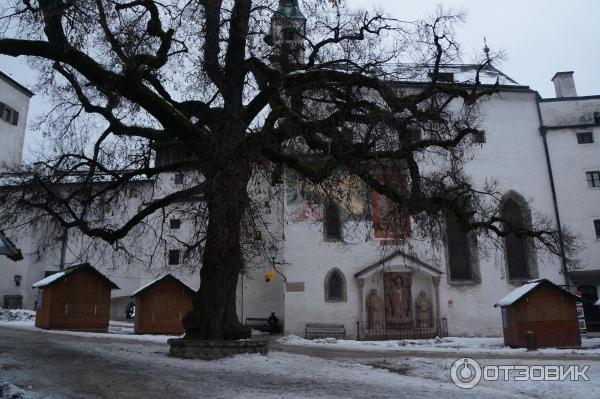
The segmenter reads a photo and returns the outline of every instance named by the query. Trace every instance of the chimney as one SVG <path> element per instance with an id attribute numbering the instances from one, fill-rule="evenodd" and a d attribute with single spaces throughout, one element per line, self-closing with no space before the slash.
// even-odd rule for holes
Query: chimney
<path id="1" fill-rule="evenodd" d="M 564 72 L 557 72 L 551 80 L 554 83 L 556 95 L 557 98 L 570 97 L 577 97 L 577 94 L 573 77 L 573 71 L 566 71 Z"/>

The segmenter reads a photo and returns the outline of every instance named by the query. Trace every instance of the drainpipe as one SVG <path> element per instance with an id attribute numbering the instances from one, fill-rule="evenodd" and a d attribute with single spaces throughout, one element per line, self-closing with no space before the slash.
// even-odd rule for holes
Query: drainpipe
<path id="1" fill-rule="evenodd" d="M 68 229 L 64 228 L 63 230 L 63 234 L 61 238 L 62 243 L 61 250 L 60 259 L 59 270 L 64 270 L 65 266 L 68 237 Z"/>
<path id="2" fill-rule="evenodd" d="M 565 281 L 565 285 L 568 291 L 570 287 L 569 277 L 567 271 L 566 257 L 562 232 L 562 228 L 559 211 L 557 198 L 553 174 L 550 155 L 549 152 L 547 140 L 547 127 L 544 125 L 541 112 L 540 103 L 541 96 L 536 91 L 536 101 L 539 123 L 539 130 L 543 140 L 544 149 L 551 189 L 554 211 L 559 237 L 559 246 L 561 261 L 561 266 Z"/>

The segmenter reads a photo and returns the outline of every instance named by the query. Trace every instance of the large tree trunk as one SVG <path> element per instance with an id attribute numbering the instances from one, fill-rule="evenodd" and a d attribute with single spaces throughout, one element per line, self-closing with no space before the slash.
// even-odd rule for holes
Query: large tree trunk
<path id="1" fill-rule="evenodd" d="M 236 291 L 238 279 L 243 263 L 240 243 L 241 221 L 249 202 L 247 192 L 247 186 L 251 171 L 249 165 L 237 165 L 228 170 L 219 170 L 218 177 L 212 178 L 206 193 L 206 198 L 209 214 L 207 237 L 202 260 L 200 288 L 193 302 L 193 308 L 182 321 L 186 331 L 185 338 L 207 340 L 233 340 L 250 337 L 250 328 L 242 325 L 238 319 L 236 309 Z"/>

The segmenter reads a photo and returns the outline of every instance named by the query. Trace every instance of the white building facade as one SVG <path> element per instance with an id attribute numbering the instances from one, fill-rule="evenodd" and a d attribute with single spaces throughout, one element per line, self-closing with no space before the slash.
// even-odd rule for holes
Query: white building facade
<path id="1" fill-rule="evenodd" d="M 284 333 L 304 334 L 308 323 L 342 324 L 348 337 L 383 339 L 391 333 L 416 336 L 453 335 L 498 336 L 502 330 L 501 312 L 492 306 L 507 293 L 530 279 L 545 278 L 559 285 L 577 285 L 590 300 L 598 297 L 600 279 L 600 96 L 577 97 L 571 73 L 560 73 L 554 78 L 557 94 L 556 99 L 541 99 L 537 92 L 516 82 L 491 66 L 483 70 L 483 80 L 500 82 L 499 92 L 481 103 L 481 127 L 486 133 L 466 156 L 465 171 L 477 186 L 496 179 L 503 194 L 502 207 L 504 215 L 526 225 L 532 223 L 533 214 L 545 215 L 555 226 L 577 232 L 585 246 L 580 252 L 580 269 L 567 273 L 561 259 L 537 248 L 526 238 L 501 240 L 501 246 L 491 246 L 475 234 L 463 234 L 447 219 L 444 245 L 434 245 L 414 230 L 410 250 L 404 250 L 403 245 L 391 246 L 377 236 L 371 218 L 358 223 L 343 222 L 333 234 L 327 225 L 327 216 L 341 212 L 334 205 L 310 203 L 290 180 L 268 194 L 271 202 L 261 210 L 266 223 L 264 234 L 256 238 L 265 248 L 265 256 L 252 261 L 238 285 L 238 314 L 242 322 L 254 318 L 265 318 L 273 311 L 284 322 Z M 167 273 L 172 273 L 194 289 L 199 287 L 199 271 L 183 264 L 178 241 L 186 237 L 194 224 L 184 216 L 173 215 L 163 221 L 170 231 L 159 245 L 149 239 L 137 239 L 135 244 L 148 249 L 158 248 L 149 264 L 137 258 L 124 263 L 114 262 L 109 248 L 81 256 L 84 240 L 66 235 L 48 250 L 40 251 L 37 244 L 45 228 L 39 226 L 21 237 L 11 237 L 23 253 L 25 259 L 15 262 L 0 256 L 0 292 L 4 307 L 34 308 L 37 293 L 30 285 L 46 275 L 76 263 L 89 262 L 119 286 L 120 290 L 113 290 L 112 318 L 123 318 L 131 296 L 138 288 Z M 20 165 L 30 91 L 0 75 L 0 104 L 7 112 L 0 131 L 0 161 L 13 167 Z M 157 188 L 166 192 L 177 188 L 184 176 L 165 174 L 156 182 L 138 182 L 138 195 L 131 196 L 130 209 L 135 210 Z M 471 66 L 455 66 L 451 72 L 457 77 L 473 71 Z M 591 308 L 588 315 L 590 329 L 596 328 L 594 314 Z M 267 250 L 274 242 L 277 246 L 275 257 L 271 260 Z M 300 28 L 303 16 L 294 14 Z"/>

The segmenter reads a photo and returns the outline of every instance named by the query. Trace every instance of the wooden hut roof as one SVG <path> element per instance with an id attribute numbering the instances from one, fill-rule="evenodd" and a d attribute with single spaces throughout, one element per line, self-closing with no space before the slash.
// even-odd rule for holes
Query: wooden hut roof
<path id="1" fill-rule="evenodd" d="M 111 287 L 111 289 L 119 289 L 119 287 L 107 277 L 88 263 L 81 264 L 69 267 L 61 271 L 51 275 L 37 282 L 32 285 L 33 288 L 42 288 L 52 284 L 70 274 L 77 271 L 84 270 L 89 270 L 93 272 L 108 283 Z"/>
<path id="2" fill-rule="evenodd" d="M 535 280 L 531 280 L 519 287 L 510 292 L 497 302 L 494 307 L 510 306 L 515 304 L 525 297 L 529 295 L 537 289 L 543 286 L 549 286 L 553 288 L 561 290 L 565 295 L 573 296 L 577 301 L 581 298 L 546 279 L 537 279 Z"/>
<path id="3" fill-rule="evenodd" d="M 154 280 L 147 284 L 143 286 L 134 292 L 131 297 L 135 297 L 141 294 L 157 284 L 158 283 L 164 280 L 170 280 L 175 282 L 181 285 L 185 288 L 189 290 L 193 293 L 195 293 L 195 290 L 194 290 L 186 284 L 172 275 L 168 274 L 164 276 Z"/>

